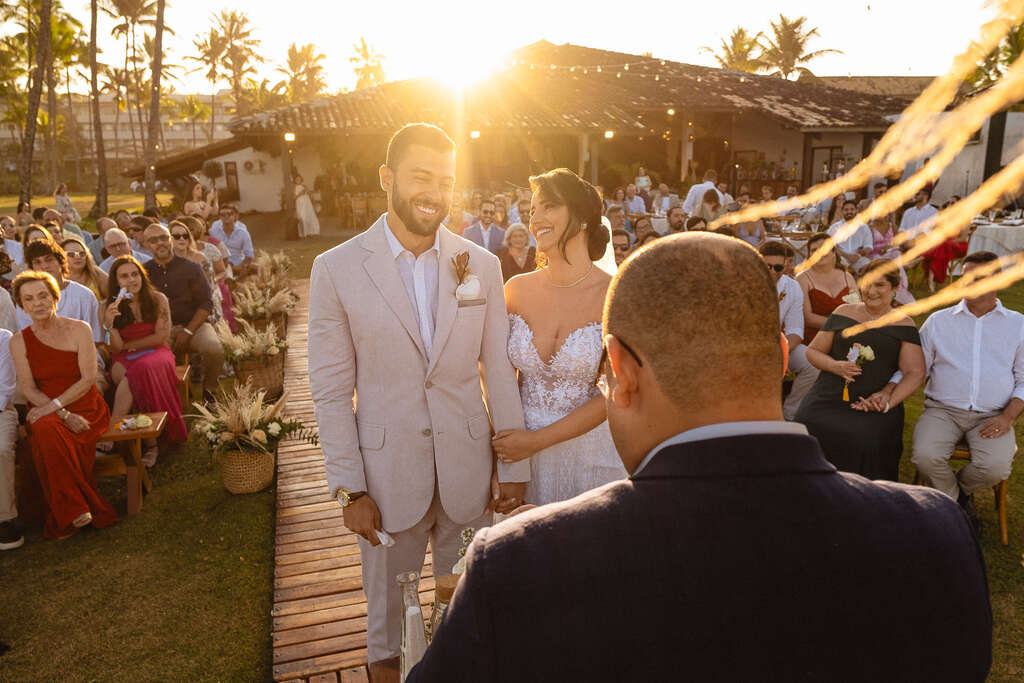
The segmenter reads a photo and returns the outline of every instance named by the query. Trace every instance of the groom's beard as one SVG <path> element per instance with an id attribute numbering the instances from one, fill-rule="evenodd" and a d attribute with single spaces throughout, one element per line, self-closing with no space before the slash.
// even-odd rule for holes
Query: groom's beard
<path id="1" fill-rule="evenodd" d="M 448 214 L 450 209 L 450 202 L 443 201 L 437 202 L 421 197 L 405 197 L 401 192 L 398 183 L 394 181 L 392 202 L 396 213 L 407 229 L 414 234 L 422 236 L 430 236 L 436 233 L 441 223 Z M 436 209 L 436 214 L 432 217 L 422 217 L 413 207 L 414 202 Z"/>

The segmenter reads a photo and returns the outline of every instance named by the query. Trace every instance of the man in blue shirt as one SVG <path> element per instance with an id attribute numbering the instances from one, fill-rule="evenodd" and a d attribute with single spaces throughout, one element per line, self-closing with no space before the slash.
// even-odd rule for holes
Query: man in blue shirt
<path id="1" fill-rule="evenodd" d="M 251 237 L 245 225 L 237 220 L 238 216 L 237 208 L 231 204 L 221 205 L 219 213 L 221 219 L 213 223 L 210 229 L 210 235 L 224 243 L 229 253 L 229 258 L 236 278 L 243 277 L 249 273 L 254 252 Z"/>

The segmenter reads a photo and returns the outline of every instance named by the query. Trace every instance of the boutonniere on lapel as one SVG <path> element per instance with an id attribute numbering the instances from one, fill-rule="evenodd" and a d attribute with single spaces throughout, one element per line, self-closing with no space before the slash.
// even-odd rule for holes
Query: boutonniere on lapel
<path id="1" fill-rule="evenodd" d="M 779 293 L 779 302 L 782 302 L 785 298 L 787 294 L 787 292 L 783 291 Z"/>
<path id="2" fill-rule="evenodd" d="M 468 251 L 462 251 L 451 258 L 458 284 L 455 291 L 455 296 L 458 301 L 467 301 L 479 299 L 481 292 L 481 284 L 477 276 L 472 273 L 469 267 L 470 256 Z"/>

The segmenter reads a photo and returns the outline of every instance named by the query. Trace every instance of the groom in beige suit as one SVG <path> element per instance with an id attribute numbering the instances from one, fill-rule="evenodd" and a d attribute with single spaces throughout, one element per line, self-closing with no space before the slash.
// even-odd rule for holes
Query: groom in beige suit
<path id="1" fill-rule="evenodd" d="M 511 465 L 496 464 L 491 447 L 491 430 L 525 428 L 515 374 L 507 355 L 508 323 L 499 261 L 484 249 L 440 226 L 449 211 L 455 179 L 455 144 L 439 127 L 413 123 L 396 132 L 389 143 L 386 163 L 379 169 L 381 186 L 388 196 L 388 210 L 366 232 L 316 257 L 311 272 L 309 327 L 309 371 L 329 487 L 344 508 L 344 525 L 359 535 L 364 590 L 368 601 L 367 639 L 371 681 L 397 680 L 402 608 L 396 574 L 422 569 L 428 538 L 431 542 L 435 574 L 449 573 L 458 556 L 462 528 L 490 525 L 493 510 L 510 511 L 522 503 L 530 471 L 528 459 Z M 461 255 L 470 272 L 459 273 L 452 259 Z M 395 539 L 390 547 L 380 544 L 379 529 Z"/>

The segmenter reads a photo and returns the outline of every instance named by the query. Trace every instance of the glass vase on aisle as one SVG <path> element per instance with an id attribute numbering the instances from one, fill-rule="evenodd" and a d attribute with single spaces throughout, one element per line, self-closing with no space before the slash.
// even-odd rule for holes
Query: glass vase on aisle
<path id="1" fill-rule="evenodd" d="M 418 663 L 425 653 L 427 646 L 424 619 L 420 602 L 418 589 L 420 576 L 418 572 L 413 571 L 399 574 L 395 577 L 403 596 L 403 615 L 400 659 L 401 681 L 405 681 L 410 671 Z"/>
<path id="2" fill-rule="evenodd" d="M 444 616 L 452 597 L 460 576 L 455 574 L 447 574 L 435 578 L 435 599 L 430 618 L 430 622 L 428 633 L 431 639 L 435 636 Z"/>

